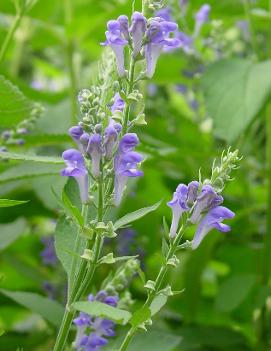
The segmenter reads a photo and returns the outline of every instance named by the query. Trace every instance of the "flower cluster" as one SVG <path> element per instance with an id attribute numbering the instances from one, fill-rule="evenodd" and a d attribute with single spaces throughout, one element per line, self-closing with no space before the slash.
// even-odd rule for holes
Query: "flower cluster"
<path id="1" fill-rule="evenodd" d="M 115 205 L 119 205 L 122 197 L 123 192 L 129 177 L 135 177 L 142 176 L 143 172 L 137 169 L 138 164 L 143 160 L 143 156 L 134 151 L 139 142 L 137 135 L 134 133 L 126 133 L 121 138 L 122 124 L 118 123 L 111 117 L 107 126 L 103 129 L 102 124 L 96 124 L 93 128 L 91 133 L 86 132 L 80 124 L 69 129 L 69 134 L 77 145 L 79 151 L 75 149 L 69 149 L 63 152 L 62 156 L 66 164 L 66 168 L 60 173 L 64 176 L 70 176 L 75 178 L 79 186 L 81 199 L 82 203 L 87 203 L 89 199 L 88 191 L 89 185 L 89 178 L 84 157 L 91 160 L 91 175 L 95 179 L 100 177 L 101 164 L 103 160 L 106 162 L 113 162 L 115 178 L 114 185 L 114 199 Z M 124 102 L 117 93 L 114 98 L 114 102 L 111 108 L 111 113 L 124 110 L 125 104 Z"/>
<path id="2" fill-rule="evenodd" d="M 125 54 L 124 49 L 128 44 L 132 51 L 132 55 L 134 59 L 138 59 L 140 57 L 144 57 L 146 61 L 146 77 L 151 78 L 155 71 L 157 61 L 161 53 L 164 49 L 178 47 L 180 43 L 179 39 L 170 37 L 170 34 L 175 32 L 178 27 L 176 23 L 169 21 L 162 17 L 155 17 L 148 20 L 145 17 L 142 13 L 136 11 L 132 14 L 130 27 L 128 17 L 123 15 L 119 16 L 117 20 L 111 20 L 107 23 L 106 40 L 102 45 L 109 46 L 115 52 L 118 74 L 121 78 L 126 76 L 125 61 Z"/>
<path id="3" fill-rule="evenodd" d="M 172 199 L 167 205 L 171 207 L 173 215 L 170 231 L 170 237 L 173 238 L 176 236 L 180 219 L 183 213 L 187 211 L 189 217 L 189 221 L 194 224 L 198 224 L 198 225 L 192 244 L 192 248 L 196 249 L 211 229 L 215 228 L 222 232 L 226 232 L 230 230 L 229 226 L 222 223 L 223 220 L 234 218 L 234 213 L 227 208 L 219 205 L 223 204 L 223 197 L 217 193 L 213 187 L 209 184 L 202 185 L 201 187 L 198 181 L 193 181 L 187 185 L 181 183 L 177 188 Z"/>
<path id="4" fill-rule="evenodd" d="M 108 343 L 107 337 L 111 337 L 115 335 L 115 330 L 114 332 L 115 323 L 109 320 L 97 317 L 92 317 L 85 313 L 81 312 L 77 318 L 73 321 L 76 326 L 77 330 L 76 337 L 74 342 L 74 346 L 77 351 L 99 351 L 101 347 L 102 347 Z M 116 307 L 118 303 L 118 295 L 112 296 L 108 295 L 105 290 L 101 290 L 96 296 L 90 295 L 87 297 L 90 302 L 94 301 L 98 301 L 104 303 L 113 307 Z"/>

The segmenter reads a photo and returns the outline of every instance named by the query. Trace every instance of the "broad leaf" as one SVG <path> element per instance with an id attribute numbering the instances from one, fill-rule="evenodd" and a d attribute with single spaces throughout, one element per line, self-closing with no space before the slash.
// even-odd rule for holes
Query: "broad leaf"
<path id="1" fill-rule="evenodd" d="M 0 207 L 10 207 L 19 205 L 27 203 L 28 201 L 17 200 L 5 199 L 0 199 Z"/>
<path id="2" fill-rule="evenodd" d="M 124 310 L 107 305 L 107 304 L 96 301 L 91 302 L 87 301 L 80 301 L 75 303 L 74 302 L 73 307 L 77 310 L 86 313 L 92 316 L 109 319 L 119 324 L 123 325 L 127 324 L 131 317 L 131 313 L 125 310 Z"/>
<path id="3" fill-rule="evenodd" d="M 10 245 L 15 241 L 16 241 L 21 234 L 23 234 L 24 230 L 26 226 L 26 221 L 22 218 L 18 218 L 18 219 L 11 223 L 4 224 L 0 224 L 0 250 L 2 250 L 6 248 Z"/>
<path id="4" fill-rule="evenodd" d="M 153 205 L 148 207 L 142 208 L 136 211 L 130 213 L 117 220 L 114 225 L 115 230 L 116 230 L 127 225 L 128 224 L 137 220 L 143 217 L 149 213 L 155 211 L 160 205 L 162 201 L 161 199 L 160 201 L 159 201 Z"/>
<path id="5" fill-rule="evenodd" d="M 71 215 L 81 228 L 82 227 L 84 226 L 84 220 L 78 208 L 72 204 L 69 198 L 65 192 L 64 190 L 62 193 L 62 198 L 63 204 L 69 215 Z"/>
<path id="6" fill-rule="evenodd" d="M 20 90 L 10 82 L 6 80 L 3 76 L 0 76 L 0 107 L 1 123 L 1 127 L 11 127 L 17 125 L 21 121 L 29 117 L 34 106 L 32 102 L 26 98 Z"/>
<path id="7" fill-rule="evenodd" d="M 221 60 L 209 67 L 203 77 L 202 84 L 205 96 L 207 110 L 214 123 L 214 131 L 217 136 L 230 142 L 234 141 L 248 126 L 264 106 L 271 93 L 271 61 L 267 61 L 259 63 L 253 63 L 249 61 L 240 59 Z"/>
<path id="8" fill-rule="evenodd" d="M 152 316 L 158 313 L 165 304 L 166 304 L 167 300 L 167 296 L 163 294 L 160 294 L 155 297 L 150 306 L 151 314 Z"/>
<path id="9" fill-rule="evenodd" d="M 0 152 L 0 159 L 8 159 L 22 161 L 29 161 L 42 163 L 51 164 L 64 164 L 64 161 L 59 157 L 53 157 L 41 156 L 25 154 L 21 154 L 6 152 Z"/>
<path id="10" fill-rule="evenodd" d="M 163 330 L 157 331 L 153 331 L 151 330 L 144 334 L 138 334 L 134 339 L 131 344 L 126 351 L 136 351 L 140 350 L 153 351 L 159 351 L 157 350 L 166 351 L 172 351 L 176 347 L 177 347 L 181 340 L 180 336 L 168 333 Z"/>
<path id="11" fill-rule="evenodd" d="M 136 311 L 133 315 L 129 322 L 133 327 L 137 327 L 141 324 L 145 322 L 149 319 L 150 319 L 151 315 L 151 311 L 148 307 L 144 307 L 143 305 L 143 307 Z"/>
<path id="12" fill-rule="evenodd" d="M 56 253 L 64 268 L 68 275 L 69 276 L 71 268 L 73 255 L 82 255 L 85 247 L 86 240 L 82 236 L 80 239 L 80 248 L 78 253 L 74 253 L 75 244 L 78 228 L 74 223 L 70 221 L 63 215 L 59 220 L 56 227 L 55 234 L 55 243 Z"/>
<path id="13" fill-rule="evenodd" d="M 224 312 L 228 312 L 232 311 L 238 307 L 246 298 L 251 291 L 254 286 L 256 282 L 256 276 L 249 274 L 240 274 L 231 277 L 224 282 L 221 287 L 216 298 L 215 306 L 219 310 Z"/>
<path id="14" fill-rule="evenodd" d="M 40 315 L 46 320 L 58 328 L 61 322 L 64 310 L 62 306 L 57 302 L 35 293 L 16 291 L 11 291 L 3 289 L 0 289 L 1 293 L 27 308 Z"/>

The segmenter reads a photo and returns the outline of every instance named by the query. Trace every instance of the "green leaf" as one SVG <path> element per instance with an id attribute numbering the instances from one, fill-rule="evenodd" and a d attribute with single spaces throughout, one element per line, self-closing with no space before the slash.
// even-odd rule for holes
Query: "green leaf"
<path id="1" fill-rule="evenodd" d="M 0 199 L 0 207 L 10 207 L 19 205 L 27 203 L 28 201 L 17 200 L 5 199 Z"/>
<path id="2" fill-rule="evenodd" d="M 119 324 L 126 325 L 132 316 L 130 312 L 117 308 L 107 305 L 107 304 L 96 301 L 91 302 L 87 301 L 80 301 L 75 303 L 74 302 L 73 307 L 77 310 L 86 313 L 92 316 L 109 319 Z"/>
<path id="3" fill-rule="evenodd" d="M 74 253 L 74 250 L 77 233 L 78 227 L 71 221 L 67 220 L 65 216 L 62 216 L 59 220 L 56 227 L 55 234 L 55 247 L 57 256 L 61 262 L 69 277 L 72 261 L 72 253 Z M 77 254 L 79 255 L 83 254 L 86 245 L 86 241 L 82 236 L 80 239 L 80 248 Z"/>
<path id="4" fill-rule="evenodd" d="M 202 84 L 205 96 L 207 110 L 214 122 L 214 131 L 217 136 L 230 142 L 234 141 L 248 126 L 264 106 L 270 95 L 271 89 L 271 61 L 267 61 L 259 63 L 253 63 L 249 61 L 240 59 L 229 59 L 220 61 L 210 66 L 207 70 L 203 77 Z"/>
<path id="5" fill-rule="evenodd" d="M 3 289 L 0 289 L 0 292 L 18 303 L 23 306 L 42 316 L 46 320 L 58 328 L 61 322 L 64 310 L 62 306 L 57 302 L 35 293 L 26 292 L 18 291 L 11 291 Z"/>
<path id="6" fill-rule="evenodd" d="M 168 333 L 163 330 L 157 331 L 150 330 L 148 333 L 137 335 L 134 339 L 131 344 L 126 351 L 137 351 L 141 350 L 152 351 L 172 351 L 176 347 L 177 347 L 181 340 L 180 336 Z"/>
<path id="7" fill-rule="evenodd" d="M 19 218 L 14 221 L 15 222 L 0 225 L 0 250 L 2 250 L 6 248 L 19 238 L 18 237 L 24 232 L 26 226 L 26 222 L 23 218 Z"/>
<path id="8" fill-rule="evenodd" d="M 84 225 L 84 220 L 78 208 L 72 204 L 69 198 L 65 192 L 64 190 L 62 193 L 62 200 L 66 210 L 67 210 L 68 214 L 73 217 L 80 227 L 83 227 Z"/>
<path id="9" fill-rule="evenodd" d="M 116 230 L 127 225 L 128 224 L 137 220 L 143 217 L 149 213 L 155 211 L 160 205 L 162 201 L 161 199 L 160 201 L 159 201 L 153 205 L 148 207 L 142 208 L 136 211 L 130 213 L 117 220 L 114 225 L 115 230 Z"/>
<path id="10" fill-rule="evenodd" d="M 22 161 L 28 161 L 41 163 L 52 164 L 59 164 L 63 165 L 64 163 L 64 161 L 59 157 L 55 157 L 39 156 L 35 155 L 21 154 L 6 152 L 0 152 L 0 159 L 8 159 Z"/>
<path id="11" fill-rule="evenodd" d="M 34 106 L 33 102 L 27 99 L 20 90 L 9 81 L 2 76 L 0 76 L 0 107 L 1 123 L 1 127 L 11 127 L 16 125 L 23 120 L 29 117 Z"/>
<path id="12" fill-rule="evenodd" d="M 167 296 L 163 294 L 160 294 L 155 297 L 150 306 L 151 313 L 151 317 L 152 316 L 158 313 L 161 309 L 166 303 L 168 298 Z"/>
<path id="13" fill-rule="evenodd" d="M 255 284 L 256 282 L 256 276 L 249 274 L 241 274 L 230 277 L 224 283 L 221 287 L 216 298 L 215 306 L 219 310 L 225 312 L 230 312 L 236 309 L 246 298 Z"/>
<path id="14" fill-rule="evenodd" d="M 151 315 L 151 311 L 150 308 L 146 307 L 147 306 L 143 307 L 136 311 L 132 316 L 132 317 L 129 322 L 133 327 L 137 327 L 141 324 L 145 322 L 150 319 Z"/>

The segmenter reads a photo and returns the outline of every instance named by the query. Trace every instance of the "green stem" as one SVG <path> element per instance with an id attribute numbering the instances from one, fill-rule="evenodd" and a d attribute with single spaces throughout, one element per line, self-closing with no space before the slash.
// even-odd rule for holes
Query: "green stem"
<path id="1" fill-rule="evenodd" d="M 165 261 L 158 274 L 155 281 L 154 288 L 149 294 L 144 305 L 146 307 L 150 307 L 151 304 L 159 292 L 169 269 L 169 265 L 166 264 L 167 261 L 172 258 L 175 254 L 182 237 L 185 230 L 188 225 L 187 223 L 179 232 L 172 244 L 167 254 Z M 134 327 L 131 327 L 127 333 L 125 338 L 120 348 L 119 347 L 119 351 L 123 351 L 127 350 L 128 347 L 138 329 L 138 328 Z"/>
<path id="2" fill-rule="evenodd" d="M 12 24 L 9 29 L 4 41 L 1 47 L 0 54 L 0 65 L 1 65 L 4 59 L 9 46 L 12 39 L 20 23 L 24 13 L 23 11 L 19 11 L 21 12 L 17 13 Z"/>
<path id="3" fill-rule="evenodd" d="M 71 0 L 64 0 L 64 8 L 65 22 L 67 34 L 66 51 L 67 65 L 68 67 L 70 84 L 69 91 L 70 96 L 71 114 L 72 123 L 76 124 L 78 122 L 77 119 L 77 91 L 78 87 L 77 76 L 74 63 L 75 50 L 74 49 L 74 40 L 70 36 L 70 26 L 72 19 L 72 4 Z"/>
<path id="4" fill-rule="evenodd" d="M 251 19 L 250 10 L 250 4 L 248 0 L 243 0 L 245 16 L 248 23 L 249 28 L 251 35 L 251 43 L 253 51 L 257 58 L 258 58 L 257 42 L 256 35 L 253 24 Z"/>
<path id="5" fill-rule="evenodd" d="M 130 63 L 129 73 L 127 89 L 126 94 L 127 97 L 130 93 L 132 93 L 134 85 L 135 64 L 135 61 L 133 57 L 132 56 Z M 129 121 L 130 109 L 130 104 L 128 103 L 126 103 L 125 112 L 124 110 L 124 115 L 123 132 L 121 133 L 125 134 L 127 130 Z"/>

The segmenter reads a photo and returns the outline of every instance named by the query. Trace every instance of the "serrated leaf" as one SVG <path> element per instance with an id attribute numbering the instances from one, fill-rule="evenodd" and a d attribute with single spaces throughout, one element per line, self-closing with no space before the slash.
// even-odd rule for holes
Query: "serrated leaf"
<path id="1" fill-rule="evenodd" d="M 17 200 L 5 199 L 0 199 L 0 207 L 10 207 L 19 205 L 27 203 L 28 201 Z"/>
<path id="2" fill-rule="evenodd" d="M 160 294 L 155 297 L 150 306 L 151 316 L 153 316 L 158 313 L 161 309 L 166 303 L 168 298 L 167 296 L 163 294 Z"/>
<path id="3" fill-rule="evenodd" d="M 130 312 L 114 307 L 107 305 L 107 304 L 96 301 L 91 302 L 87 301 L 81 301 L 74 303 L 73 306 L 76 310 L 86 313 L 92 316 L 109 319 L 115 322 L 116 323 L 124 325 L 127 324 L 131 317 L 132 316 Z"/>
<path id="4" fill-rule="evenodd" d="M 132 317 L 129 322 L 133 327 L 137 327 L 141 324 L 145 322 L 150 319 L 151 315 L 151 309 L 146 306 L 144 307 L 143 305 L 143 307 L 136 311 L 132 316 Z"/>
<path id="5" fill-rule="evenodd" d="M 52 324 L 57 327 L 60 325 L 64 311 L 63 307 L 59 303 L 55 301 L 35 293 L 26 292 L 18 291 L 11 291 L 4 289 L 0 289 L 1 293 L 27 308 L 40 315 L 46 320 Z"/>
<path id="6" fill-rule="evenodd" d="M 59 157 L 52 157 L 33 155 L 25 154 L 21 154 L 6 152 L 0 152 L 0 159 L 6 159 L 22 161 L 28 161 L 41 163 L 52 164 L 56 164 L 63 165 L 64 163 L 64 161 Z"/>
<path id="7" fill-rule="evenodd" d="M 11 127 L 16 125 L 23 120 L 29 117 L 34 106 L 33 102 L 26 98 L 20 90 L 9 81 L 2 76 L 0 76 L 0 107 L 1 123 L 1 127 Z"/>
<path id="8" fill-rule="evenodd" d="M 214 123 L 214 131 L 217 136 L 230 142 L 234 141 L 248 126 L 264 106 L 271 93 L 271 61 L 267 61 L 258 63 L 253 63 L 247 60 L 237 59 L 229 59 L 220 61 L 210 66 L 207 70 L 202 79 L 202 85 L 205 97 L 207 110 Z"/>
<path id="9" fill-rule="evenodd" d="M 71 221 L 67 220 L 65 216 L 62 216 L 59 220 L 56 227 L 55 234 L 55 247 L 57 256 L 61 262 L 69 277 L 71 268 L 72 260 L 72 254 L 74 251 L 78 227 Z M 78 252 L 78 256 L 79 255 L 83 254 L 86 244 L 86 240 L 82 237 L 80 239 L 80 247 Z"/>
<path id="10" fill-rule="evenodd" d="M 16 241 L 21 234 L 23 234 L 24 230 L 26 226 L 26 222 L 23 218 L 19 218 L 14 221 L 15 222 L 3 224 L 0 225 L 0 250 L 1 250 L 5 249 L 15 241 Z"/>
<path id="11" fill-rule="evenodd" d="M 162 201 L 161 199 L 160 201 L 159 201 L 153 205 L 148 207 L 142 208 L 136 211 L 130 213 L 117 220 L 114 224 L 114 226 L 115 230 L 116 230 L 127 225 L 128 224 L 137 220 L 143 217 L 149 213 L 155 211 L 160 205 Z"/>

